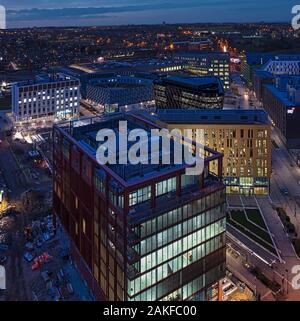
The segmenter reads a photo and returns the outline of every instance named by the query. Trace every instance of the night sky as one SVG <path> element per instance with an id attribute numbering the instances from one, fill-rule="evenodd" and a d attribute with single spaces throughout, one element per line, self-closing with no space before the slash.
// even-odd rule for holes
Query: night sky
<path id="1" fill-rule="evenodd" d="M 0 0 L 0 5 L 4 5 L 7 10 L 7 24 L 8 28 L 17 27 L 50 26 L 75 26 L 98 25 L 141 24 L 153 24 L 165 22 L 169 23 L 218 22 L 287 22 L 292 20 L 291 8 L 300 1 L 280 0 L 84 0 L 80 1 L 76 0 Z"/>

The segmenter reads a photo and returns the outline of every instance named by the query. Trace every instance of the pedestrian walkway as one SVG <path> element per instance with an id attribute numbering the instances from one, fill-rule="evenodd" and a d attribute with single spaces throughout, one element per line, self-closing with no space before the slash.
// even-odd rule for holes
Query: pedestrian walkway
<path id="1" fill-rule="evenodd" d="M 256 197 L 258 205 L 265 219 L 270 231 L 274 237 L 273 238 L 276 245 L 280 252 L 281 257 L 285 260 L 284 257 L 295 257 L 295 253 L 292 245 L 285 231 L 277 212 L 273 209 L 269 198 L 264 196 Z"/>
<path id="2" fill-rule="evenodd" d="M 237 277 L 247 280 L 247 285 L 249 286 L 255 291 L 260 294 L 261 298 L 263 297 L 265 302 L 266 301 L 275 301 L 275 299 L 270 289 L 263 284 L 252 274 L 249 271 L 241 262 L 235 259 L 230 255 L 227 255 L 226 259 L 227 261 L 227 266 L 230 271 L 231 271 L 238 276 Z"/>

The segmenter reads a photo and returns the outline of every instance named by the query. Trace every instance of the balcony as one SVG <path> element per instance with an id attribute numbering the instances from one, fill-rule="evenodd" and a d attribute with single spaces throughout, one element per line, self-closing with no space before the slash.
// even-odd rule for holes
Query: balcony
<path id="1" fill-rule="evenodd" d="M 156 199 L 156 207 L 152 209 L 150 201 L 145 202 L 131 207 L 127 218 L 129 226 L 134 226 L 146 221 L 163 213 L 167 212 L 184 205 L 192 201 L 203 197 L 209 194 L 217 191 L 223 188 L 224 184 L 214 175 L 210 175 L 208 179 L 205 182 L 205 188 L 200 189 L 198 185 L 194 185 L 186 188 L 181 191 L 181 196 L 179 197 L 176 196 L 176 192 L 172 192 L 158 197 Z M 136 235 L 133 233 L 129 235 L 129 241 L 133 241 L 138 240 Z"/>

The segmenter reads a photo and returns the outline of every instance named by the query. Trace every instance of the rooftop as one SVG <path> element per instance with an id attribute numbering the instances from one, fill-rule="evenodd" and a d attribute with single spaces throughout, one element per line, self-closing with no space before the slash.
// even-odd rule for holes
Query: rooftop
<path id="1" fill-rule="evenodd" d="M 262 78 L 268 78 L 273 79 L 274 77 L 275 76 L 271 73 L 267 71 L 259 69 L 260 70 L 256 70 L 255 72 L 255 76 Z"/>
<path id="2" fill-rule="evenodd" d="M 33 79 L 22 81 L 21 81 L 15 84 L 19 87 L 34 85 L 45 84 L 69 81 L 78 81 L 77 79 L 71 76 L 63 74 L 64 73 L 56 73 L 52 74 L 42 73 L 44 74 L 39 74 Z"/>
<path id="3" fill-rule="evenodd" d="M 209 59 L 217 58 L 230 59 L 230 57 L 229 53 L 222 52 L 202 51 L 198 51 L 194 52 L 192 51 L 190 52 L 181 52 L 174 54 L 174 57 L 178 56 L 191 57 L 201 57 L 211 58 Z"/>
<path id="4" fill-rule="evenodd" d="M 90 63 L 75 65 L 71 66 L 73 70 L 80 70 L 87 73 L 95 73 L 95 72 L 99 73 L 116 72 L 116 73 L 124 71 L 143 71 L 154 72 L 159 70 L 162 68 L 175 66 L 179 64 L 170 59 L 137 59 L 133 61 L 126 60 L 118 61 L 110 60 L 103 63 Z"/>
<path id="5" fill-rule="evenodd" d="M 281 91 L 275 86 L 271 84 L 267 84 L 263 86 L 268 89 L 269 93 L 270 92 L 285 105 L 285 107 L 289 108 L 294 107 L 300 107 L 300 104 L 298 104 L 290 100 L 289 100 L 287 91 Z"/>
<path id="6" fill-rule="evenodd" d="M 266 53 L 247 53 L 246 56 L 247 63 L 250 65 L 263 65 L 267 63 L 268 61 L 273 60 L 289 61 L 296 60 L 300 60 L 300 54 L 286 54 Z"/>
<path id="7" fill-rule="evenodd" d="M 162 160 L 161 137 L 155 136 L 151 136 L 151 129 L 160 129 L 159 126 L 143 117 L 132 113 L 117 113 L 109 116 L 101 117 L 84 118 L 77 120 L 63 122 L 55 125 L 54 127 L 65 133 L 63 134 L 67 137 L 94 160 L 99 165 L 96 158 L 96 153 L 100 144 L 96 139 L 98 131 L 102 129 L 108 131 L 112 130 L 116 135 L 116 151 L 117 163 L 104 165 L 103 168 L 114 174 L 121 179 L 121 183 L 125 184 L 136 183 L 140 180 L 144 180 L 170 173 L 189 167 L 187 164 L 174 164 L 174 141 L 171 140 L 170 156 L 171 164 L 162 164 Z M 124 149 L 128 151 L 132 145 L 137 142 L 128 142 L 128 146 L 122 145 L 119 141 L 119 134 L 124 131 L 120 127 L 120 121 L 127 121 L 127 135 L 130 130 L 135 129 L 143 129 L 146 131 L 148 140 L 145 140 L 149 152 L 148 161 L 150 161 L 151 155 L 151 145 L 154 140 L 160 139 L 160 149 L 158 154 L 159 158 L 159 164 L 135 164 L 119 164 L 118 157 Z M 205 147 L 206 155 L 208 155 L 207 159 L 220 157 L 220 154 L 210 149 Z"/>
<path id="8" fill-rule="evenodd" d="M 274 55 L 269 53 L 247 53 L 246 56 L 247 63 L 250 65 L 262 65 L 266 63 L 274 57 Z"/>
<path id="9" fill-rule="evenodd" d="M 224 91 L 220 78 L 211 76 L 212 77 L 177 77 L 173 76 L 175 77 L 166 77 L 157 82 L 167 83 L 182 86 L 191 88 L 199 90 L 209 90 L 213 89 L 213 90 L 217 89 L 221 92 L 223 92 Z"/>
<path id="10" fill-rule="evenodd" d="M 195 110 L 177 109 L 163 109 L 157 111 L 157 118 L 164 122 L 176 124 L 269 124 L 267 113 L 263 110 L 225 110 L 213 109 L 205 110 L 199 109 Z"/>
<path id="11" fill-rule="evenodd" d="M 152 85 L 153 81 L 151 79 L 143 78 L 132 76 L 125 76 L 110 74 L 112 75 L 103 76 L 105 75 L 97 77 L 99 78 L 94 78 L 89 81 L 89 85 L 90 84 L 94 86 L 103 88 L 120 89 L 126 89 L 135 88 L 143 86 Z"/>

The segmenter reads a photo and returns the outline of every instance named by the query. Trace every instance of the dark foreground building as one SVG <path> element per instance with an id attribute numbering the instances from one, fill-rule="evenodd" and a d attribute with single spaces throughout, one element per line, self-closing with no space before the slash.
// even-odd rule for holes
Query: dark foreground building
<path id="1" fill-rule="evenodd" d="M 203 109 L 222 109 L 224 102 L 224 90 L 220 79 L 216 77 L 166 77 L 154 82 L 154 90 L 155 100 L 157 108 L 180 108 Z"/>
<path id="2" fill-rule="evenodd" d="M 222 155 L 205 147 L 205 170 L 200 176 L 189 176 L 185 174 L 187 164 L 175 165 L 114 165 L 100 166 L 95 157 L 97 145 L 96 134 L 101 128 L 109 128 L 118 131 L 120 120 L 128 120 L 128 129 L 142 128 L 147 131 L 158 126 L 132 114 L 118 114 L 105 119 L 92 118 L 60 124 L 54 126 L 54 210 L 57 217 L 70 237 L 72 256 L 83 276 L 98 300 L 152 301 L 157 300 L 209 300 L 218 296 L 218 284 L 220 279 L 225 276 L 225 192 L 222 180 Z M 219 170 L 215 175 L 209 170 L 212 163 L 218 164 Z"/>

